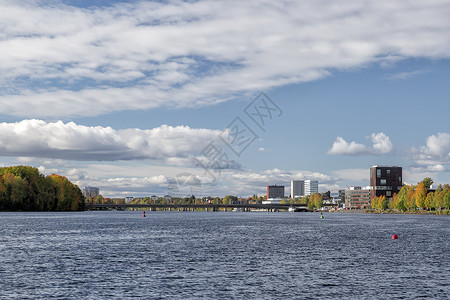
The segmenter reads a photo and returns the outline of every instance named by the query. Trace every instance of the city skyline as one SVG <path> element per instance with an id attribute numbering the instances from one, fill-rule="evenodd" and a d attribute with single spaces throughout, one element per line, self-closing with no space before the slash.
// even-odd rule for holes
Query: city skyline
<path id="1" fill-rule="evenodd" d="M 99 187 L 105 197 L 119 197 L 170 194 L 171 189 L 194 185 L 201 196 L 233 194 L 237 196 L 264 195 L 267 185 L 287 185 L 292 180 L 310 179 L 319 181 L 319 192 L 369 185 L 370 167 L 374 165 L 402 165 L 404 183 L 413 184 L 429 176 L 437 184 L 450 183 L 450 133 L 448 124 L 450 63 L 450 3 L 443 1 L 428 3 L 379 1 L 372 3 L 349 1 L 336 6 L 324 2 L 252 1 L 230 5 L 225 1 L 166 2 L 90 1 L 64 0 L 45 4 L 33 1 L 18 3 L 8 1 L 0 3 L 2 35 L 0 42 L 0 165 L 29 165 L 37 167 L 45 176 L 57 172 L 78 185 Z M 233 130 L 243 130 L 248 134 L 242 139 L 237 139 Z"/>

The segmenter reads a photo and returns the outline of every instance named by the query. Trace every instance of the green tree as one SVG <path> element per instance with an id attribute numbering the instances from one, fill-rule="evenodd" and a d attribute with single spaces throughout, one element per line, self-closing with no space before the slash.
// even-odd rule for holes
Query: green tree
<path id="1" fill-rule="evenodd" d="M 236 201 L 239 199 L 235 196 L 229 195 L 226 195 L 223 199 L 223 204 L 230 204 L 234 201 Z"/>
<path id="2" fill-rule="evenodd" d="M 450 191 L 447 190 L 445 193 L 444 198 L 444 207 L 448 209 L 450 208 Z"/>
<path id="3" fill-rule="evenodd" d="M 425 201 L 425 207 L 429 209 L 430 211 L 433 207 L 434 209 L 434 194 L 435 193 L 431 192 L 427 194 Z"/>
<path id="4" fill-rule="evenodd" d="M 433 184 L 433 180 L 429 177 L 427 177 L 423 179 L 422 182 L 427 190 L 431 188 L 429 187 Z M 420 184 L 419 182 L 418 184 Z"/>
<path id="5" fill-rule="evenodd" d="M 405 185 L 401 187 L 401 189 L 397 196 L 394 199 L 395 206 L 394 208 L 400 211 L 406 211 L 408 207 L 407 206 L 408 195 L 410 194 L 410 190 L 411 186 Z"/>

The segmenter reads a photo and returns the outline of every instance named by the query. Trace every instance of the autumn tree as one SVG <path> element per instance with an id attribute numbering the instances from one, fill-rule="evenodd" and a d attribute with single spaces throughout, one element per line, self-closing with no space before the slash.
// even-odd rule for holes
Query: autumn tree
<path id="1" fill-rule="evenodd" d="M 24 210 L 28 211 L 33 210 L 37 211 L 48 210 L 84 210 L 85 200 L 80 189 L 64 177 L 56 175 L 45 176 L 40 173 L 37 168 L 26 166 L 14 166 L 8 167 L 0 168 L 0 210 Z"/>
<path id="2" fill-rule="evenodd" d="M 415 210 L 416 208 L 416 206 L 414 194 L 415 191 L 414 186 L 410 185 L 411 186 L 407 186 L 407 190 L 406 205 L 407 209 L 411 210 Z"/>
<path id="3" fill-rule="evenodd" d="M 415 205 L 419 208 L 424 208 L 425 206 L 425 202 L 428 189 L 426 187 L 423 181 L 417 185 L 417 186 L 414 193 Z"/>

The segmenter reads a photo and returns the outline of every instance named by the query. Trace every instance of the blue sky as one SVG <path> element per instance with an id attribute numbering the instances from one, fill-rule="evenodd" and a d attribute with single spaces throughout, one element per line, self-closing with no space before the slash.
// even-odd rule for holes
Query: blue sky
<path id="1" fill-rule="evenodd" d="M 436 1 L 426 3 L 378 1 L 277 1 L 252 1 L 230 3 L 226 1 L 56 1 L 44 3 L 39 1 L 0 1 L 0 142 L 1 165 L 26 164 L 38 167 L 45 174 L 58 173 L 67 177 L 81 186 L 97 186 L 109 197 L 160 195 L 169 193 L 190 194 L 192 182 L 202 187 L 195 192 L 200 196 L 233 194 L 243 196 L 265 193 L 265 186 L 271 184 L 289 185 L 291 179 L 318 179 L 320 191 L 334 190 L 353 185 L 367 185 L 370 165 L 402 165 L 405 183 L 415 183 L 428 175 L 437 183 L 450 183 L 449 69 L 450 63 L 450 1 Z M 267 120 L 264 132 L 243 111 L 263 91 L 283 113 Z M 238 116 L 258 137 L 238 156 L 219 137 L 230 137 L 229 125 Z M 211 165 L 215 162 L 203 151 L 212 144 L 229 158 L 218 169 L 198 167 L 198 161 Z M 179 184 L 179 191 L 170 190 L 175 181 Z"/>

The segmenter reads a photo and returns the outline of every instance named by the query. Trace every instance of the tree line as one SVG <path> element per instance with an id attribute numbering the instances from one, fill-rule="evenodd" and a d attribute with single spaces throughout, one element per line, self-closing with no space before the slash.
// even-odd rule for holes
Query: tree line
<path id="1" fill-rule="evenodd" d="M 66 177 L 54 174 L 47 176 L 42 175 L 37 168 L 26 166 L 14 166 L 10 167 L 4 167 L 0 168 L 0 210 L 13 211 L 76 211 L 85 209 L 85 199 L 79 187 L 69 181 Z"/>
<path id="2" fill-rule="evenodd" d="M 391 200 L 389 201 L 383 196 L 373 198 L 371 201 L 372 208 L 381 210 L 390 209 L 401 211 L 431 210 L 440 211 L 444 209 L 450 209 L 450 185 L 439 186 L 436 190 L 430 191 L 429 189 L 433 181 L 429 178 L 427 178 L 415 185 L 404 185 L 401 189 L 398 194 L 394 194 Z"/>
<path id="3" fill-rule="evenodd" d="M 286 200 L 282 200 L 281 203 L 284 204 L 294 204 L 292 205 L 299 204 L 306 205 L 310 210 L 319 209 L 324 206 L 323 205 L 323 198 L 322 194 L 318 193 L 313 193 L 313 194 L 305 196 L 305 197 L 294 198 L 290 198 Z"/>

